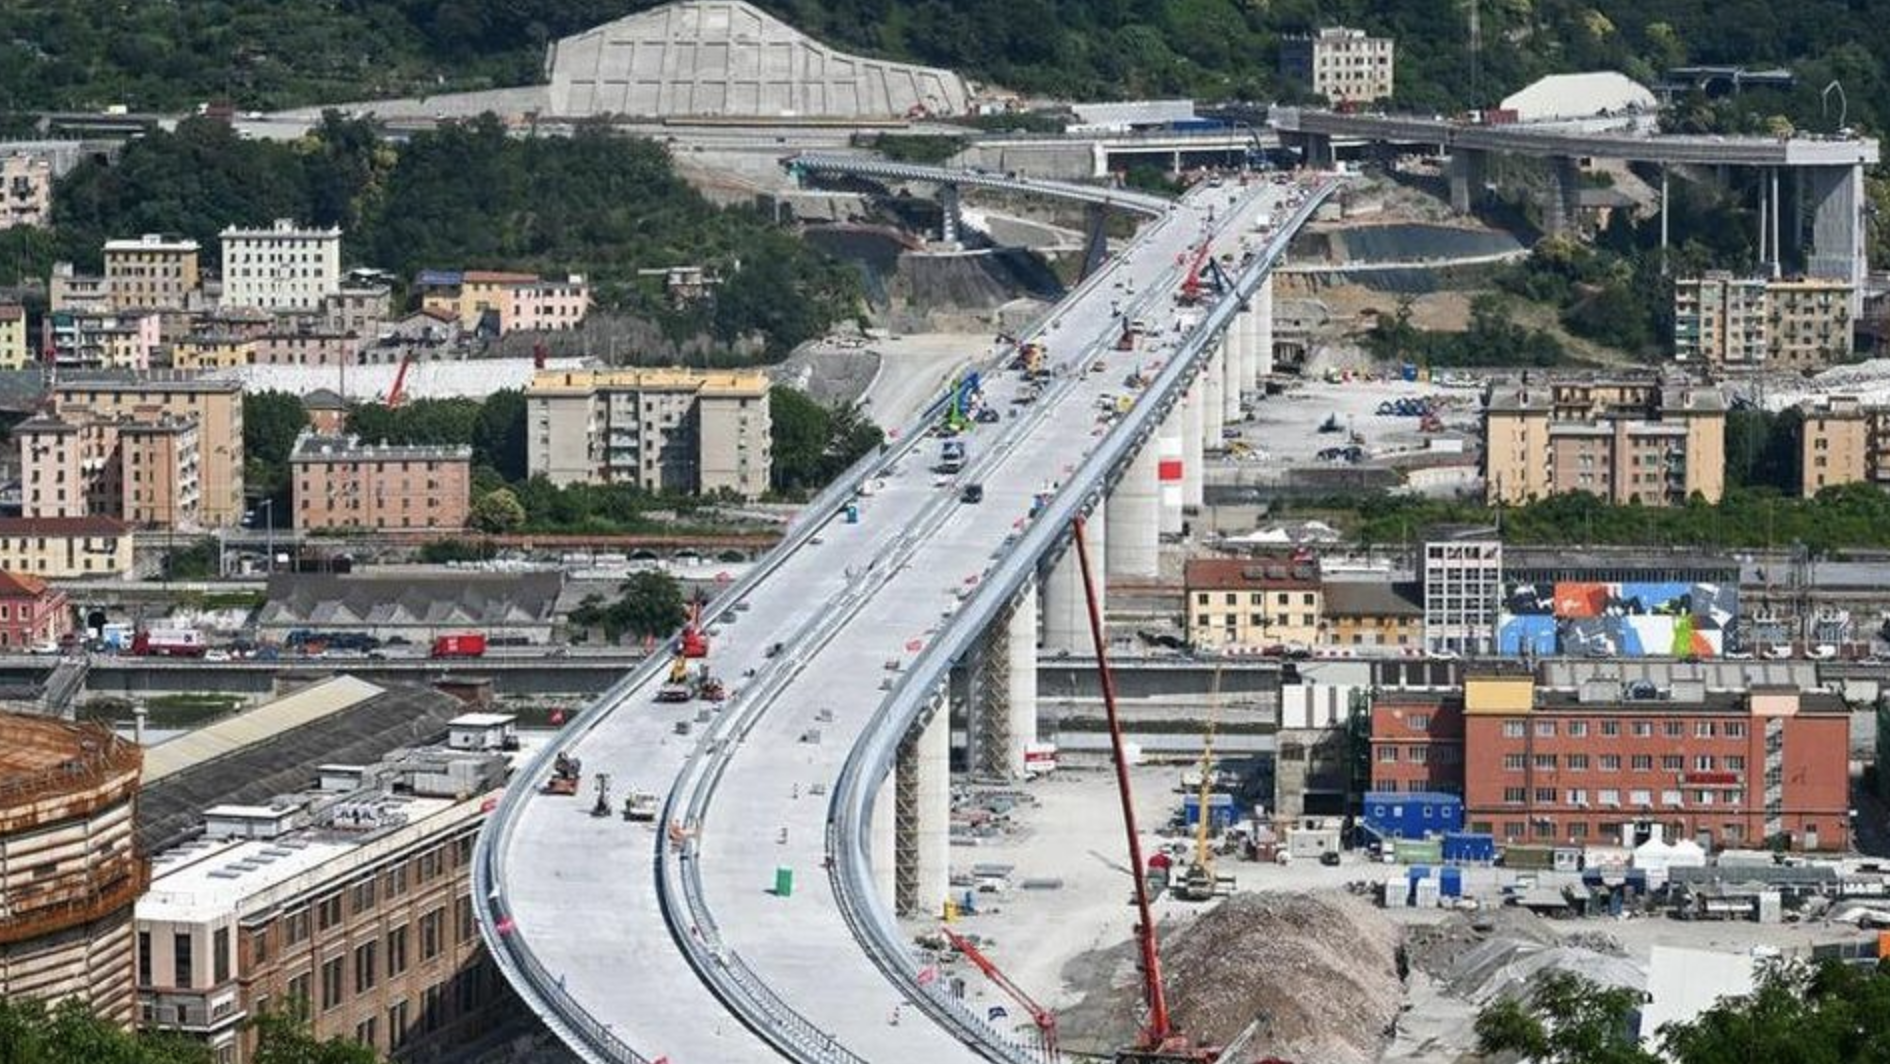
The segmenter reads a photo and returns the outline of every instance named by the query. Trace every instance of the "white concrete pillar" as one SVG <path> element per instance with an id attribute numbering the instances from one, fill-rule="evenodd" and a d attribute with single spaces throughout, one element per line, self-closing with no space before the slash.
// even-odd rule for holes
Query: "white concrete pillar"
<path id="1" fill-rule="evenodd" d="M 1202 468 L 1203 464 L 1203 435 L 1206 419 L 1204 409 L 1207 403 L 1203 378 L 1198 376 L 1188 389 L 1183 401 L 1182 436 L 1183 466 L 1182 487 L 1182 505 L 1184 509 L 1199 509 L 1203 502 Z"/>
<path id="2" fill-rule="evenodd" d="M 941 706 L 919 737 L 916 762 L 917 780 L 916 792 L 917 886 L 918 913 L 928 917 L 939 917 L 950 894 L 950 814 L 951 810 L 949 714 Z"/>
<path id="3" fill-rule="evenodd" d="M 1253 325 L 1252 356 L 1248 361 L 1247 374 L 1244 384 L 1245 389 L 1257 395 L 1264 389 L 1263 380 L 1274 372 L 1274 276 L 1269 272 L 1252 299 L 1254 321 Z"/>
<path id="4" fill-rule="evenodd" d="M 1222 346 L 1225 355 L 1219 366 L 1221 382 L 1220 389 L 1221 402 L 1217 417 L 1221 426 L 1238 423 L 1241 418 L 1241 401 L 1250 362 L 1250 353 L 1230 342 L 1224 337 Z M 1220 447 L 1220 436 L 1218 431 L 1213 435 L 1211 446 Z M 1236 326 L 1231 322 L 1229 328 L 1230 334 Z"/>
<path id="5" fill-rule="evenodd" d="M 1232 361 L 1238 369 L 1244 388 L 1249 371 L 1247 367 L 1252 363 L 1251 340 L 1249 321 L 1250 311 L 1243 308 L 1233 316 L 1229 324 L 1226 340 Z"/>
<path id="6" fill-rule="evenodd" d="M 1025 750 L 1038 737 L 1037 664 L 1038 594 L 1036 583 L 1028 580 L 1019 595 L 1007 627 L 1009 666 L 1008 708 L 1010 749 L 1006 753 L 1006 761 L 1010 774 L 1016 779 L 1023 779 Z"/>
<path id="7" fill-rule="evenodd" d="M 1213 351 L 1205 360 L 1201 374 L 1197 381 L 1201 394 L 1201 430 L 1199 434 L 1202 447 L 1206 449 L 1220 448 L 1225 406 L 1224 393 L 1227 382 L 1227 371 L 1231 362 L 1221 345 L 1215 345 Z"/>
<path id="8" fill-rule="evenodd" d="M 1044 580 L 1043 623 L 1043 649 L 1050 655 L 1088 656 L 1094 654 L 1081 573 L 1075 548 L 1072 543 L 1050 568 Z M 1093 562 L 1106 557 L 1110 537 L 1104 507 L 1099 507 L 1089 515 L 1086 532 Z M 1105 571 L 1097 571 L 1092 573 L 1097 581 L 1099 604 L 1106 609 L 1107 576 Z M 1153 448 L 1153 441 L 1145 447 Z"/>
<path id="9" fill-rule="evenodd" d="M 896 872 L 897 850 L 896 770 L 888 773 L 880 788 L 873 804 L 869 827 L 869 857 L 872 867 L 875 886 L 889 910 L 897 910 Z"/>
<path id="10" fill-rule="evenodd" d="M 1157 444 L 1151 439 L 1145 443 L 1131 460 L 1126 471 L 1109 492 L 1106 503 L 1109 531 L 1106 540 L 1106 571 L 1109 579 L 1155 580 L 1160 574 L 1159 456 Z"/>
<path id="11" fill-rule="evenodd" d="M 1159 511 L 1159 530 L 1162 535 L 1179 535 L 1182 527 L 1184 460 L 1182 438 L 1185 425 L 1184 404 L 1178 404 L 1167 412 L 1156 434 L 1159 460 L 1158 477 L 1160 488 Z"/>

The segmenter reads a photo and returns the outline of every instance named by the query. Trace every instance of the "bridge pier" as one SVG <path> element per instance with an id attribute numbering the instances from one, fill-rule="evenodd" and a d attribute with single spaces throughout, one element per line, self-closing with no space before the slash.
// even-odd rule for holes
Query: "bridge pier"
<path id="1" fill-rule="evenodd" d="M 928 719 L 915 726 L 900 748 L 896 767 L 895 910 L 902 915 L 938 915 L 949 895 L 950 767 L 950 739 L 949 716 L 941 699 L 936 700 Z"/>
<path id="2" fill-rule="evenodd" d="M 1044 579 L 1043 626 L 1043 647 L 1046 652 L 1055 655 L 1083 655 L 1093 651 L 1081 572 L 1074 545 L 1066 544 L 1063 554 L 1050 566 Z M 1093 557 L 1106 557 L 1110 535 L 1105 506 L 1097 506 L 1089 513 L 1086 531 Z M 1107 564 L 1095 575 L 1100 605 L 1106 606 Z M 1143 448 L 1152 449 L 1154 441 L 1148 441 Z"/>
<path id="3" fill-rule="evenodd" d="M 963 222 L 960 190 L 957 185 L 948 183 L 940 186 L 941 219 L 940 238 L 943 243 L 955 244 L 960 242 Z"/>
<path id="4" fill-rule="evenodd" d="M 1851 310 L 1854 316 L 1862 312 L 1863 286 L 1867 267 L 1865 237 L 1867 226 L 1863 166 L 1800 167 L 1800 201 L 1810 218 L 1810 244 L 1805 253 L 1806 271 L 1809 276 L 1842 280 L 1853 285 Z"/>
<path id="5" fill-rule="evenodd" d="M 1207 428 L 1205 437 L 1207 445 L 1212 448 L 1220 448 L 1222 441 L 1222 429 L 1240 419 L 1242 391 L 1249 361 L 1247 353 L 1232 341 L 1232 335 L 1238 327 L 1237 317 L 1229 326 L 1216 347 L 1219 366 L 1219 410 L 1210 410 L 1212 425 Z"/>
<path id="6" fill-rule="evenodd" d="M 1130 461 L 1123 475 L 1108 492 L 1106 504 L 1108 533 L 1102 552 L 1107 580 L 1155 580 L 1160 573 L 1159 458 L 1156 442 L 1147 439 Z M 1078 633 L 1087 639 L 1087 625 L 1084 621 Z M 1080 606 L 1081 590 L 1080 581 L 1074 589 Z M 1097 538 L 1096 526 L 1092 524 L 1090 532 L 1093 541 Z M 1076 649 L 1058 643 L 1057 649 Z M 1051 597 L 1046 593 L 1046 609 Z"/>
<path id="7" fill-rule="evenodd" d="M 1184 395 L 1182 406 L 1181 446 L 1182 454 L 1181 508 L 1184 514 L 1191 510 L 1198 511 L 1203 501 L 1202 471 L 1204 447 L 1205 408 L 1207 404 L 1204 382 L 1207 372 L 1202 372 L 1190 383 Z"/>
<path id="8" fill-rule="evenodd" d="M 1183 487 L 1185 459 L 1182 440 L 1185 424 L 1184 403 L 1178 403 L 1168 410 L 1157 432 L 1156 443 L 1158 447 L 1160 495 L 1159 500 L 1159 535 L 1179 537 L 1183 523 Z"/>
<path id="9" fill-rule="evenodd" d="M 1198 436 L 1203 450 L 1219 448 L 1225 419 L 1225 394 L 1231 378 L 1235 373 L 1234 360 L 1222 344 L 1216 343 L 1211 349 L 1197 382 L 1202 398 L 1202 419 Z M 1198 483 L 1204 479 L 1203 470 L 1194 478 Z"/>
<path id="10" fill-rule="evenodd" d="M 1274 372 L 1274 276 L 1270 271 L 1255 292 L 1250 302 L 1252 321 L 1252 337 L 1244 367 L 1243 390 L 1258 395 L 1264 391 L 1264 380 Z"/>
<path id="11" fill-rule="evenodd" d="M 1450 204 L 1452 211 L 1458 214 L 1469 214 L 1481 198 L 1486 179 L 1487 154 L 1483 151 L 1457 147 L 1452 149 L 1447 172 Z"/>
<path id="12" fill-rule="evenodd" d="M 1545 234 L 1552 236 L 1564 236 L 1574 233 L 1579 223 L 1579 202 L 1581 183 L 1579 161 L 1572 157 L 1559 156 L 1548 159 L 1549 177 L 1548 199 L 1542 204 L 1542 221 Z"/>
<path id="13" fill-rule="evenodd" d="M 1086 279 L 1106 262 L 1108 251 L 1107 222 L 1109 212 L 1102 205 L 1093 203 L 1086 206 L 1086 239 L 1081 270 L 1079 280 Z"/>
<path id="14" fill-rule="evenodd" d="M 1021 779 L 1025 748 L 1037 735 L 1036 670 L 1038 627 L 1037 589 L 1031 581 L 1012 601 L 1003 616 L 985 632 L 968 663 L 967 732 L 967 767 L 974 776 L 997 779 Z"/>

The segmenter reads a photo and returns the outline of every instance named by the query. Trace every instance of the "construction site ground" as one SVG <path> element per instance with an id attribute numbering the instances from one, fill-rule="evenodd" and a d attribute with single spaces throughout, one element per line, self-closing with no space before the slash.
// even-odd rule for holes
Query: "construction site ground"
<path id="1" fill-rule="evenodd" d="M 1855 929 L 1812 923 L 1686 922 L 1660 917 L 1549 920 L 1510 907 L 1463 910 L 1384 908 L 1347 890 L 1348 883 L 1379 882 L 1404 870 L 1348 852 L 1337 867 L 1302 859 L 1285 866 L 1218 857 L 1215 872 L 1235 875 L 1238 890 L 1276 896 L 1214 931 L 1215 940 L 1252 955 L 1249 965 L 1203 967 L 1217 952 L 1188 948 L 1187 931 L 1216 906 L 1162 897 L 1155 903 L 1163 937 L 1174 953 L 1168 970 L 1171 998 L 1184 1006 L 1200 988 L 1186 985 L 1195 972 L 1220 1002 L 1256 1002 L 1279 1023 L 1294 1017 L 1286 1043 L 1248 1048 L 1314 1052 L 1321 1064 L 1382 1061 L 1415 1064 L 1473 1059 L 1475 1014 L 1483 1001 L 1526 978 L 1530 957 L 1590 973 L 1598 978 L 1642 984 L 1655 945 L 1745 953 L 1761 947 L 1792 953 L 1856 934 Z M 1011 979 L 1056 1014 L 1065 1051 L 1103 1051 L 1134 1034 L 1136 1019 L 1132 886 L 1112 773 L 1100 762 L 1066 766 L 1048 778 L 1024 784 L 1004 830 L 973 845 L 953 845 L 953 872 L 968 873 L 974 865 L 1013 865 L 1008 891 L 974 895 L 977 912 L 958 917 L 955 930 L 974 939 Z M 1179 808 L 1181 765 L 1140 765 L 1131 773 L 1145 854 L 1174 845 L 1178 866 L 1188 860 L 1192 837 L 1157 834 Z M 1022 1039 L 1030 1037 L 1029 1017 L 966 962 L 947 967 L 980 1013 L 1002 1006 Z M 1399 986 L 1396 972 L 1353 971 L 1386 934 L 1402 939 L 1409 958 L 1410 976 Z M 1466 892 L 1494 895 L 1509 869 L 1466 868 Z M 1356 1012 L 1318 1008 L 1334 994 L 1331 970 L 1346 971 Z M 1378 1015 L 1386 1021 L 1361 1050 L 1356 1028 Z M 1025 880 L 1060 881 L 1056 889 L 1024 889 Z M 1210 1029 L 1234 1022 L 1228 1015 L 1210 1013 Z M 916 936 L 934 926 L 928 919 L 908 925 Z"/>

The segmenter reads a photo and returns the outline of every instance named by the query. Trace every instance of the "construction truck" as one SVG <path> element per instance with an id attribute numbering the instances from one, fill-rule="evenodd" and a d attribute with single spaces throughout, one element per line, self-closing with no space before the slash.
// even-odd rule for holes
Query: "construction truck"
<path id="1" fill-rule="evenodd" d="M 665 682 L 654 697 L 658 703 L 681 703 L 691 701 L 695 696 L 695 690 L 691 680 L 688 663 L 688 657 L 685 651 L 679 651 L 673 658 L 669 672 Z"/>
<path id="2" fill-rule="evenodd" d="M 574 796 L 578 790 L 582 774 L 581 760 L 561 752 L 555 757 L 553 773 L 543 788 L 545 794 Z"/>
<path id="3" fill-rule="evenodd" d="M 623 817 L 626 821 L 637 822 L 654 822 L 659 811 L 659 800 L 655 794 L 632 789 L 626 796 L 623 807 Z"/>
<path id="4" fill-rule="evenodd" d="M 700 665 L 695 684 L 694 696 L 699 699 L 712 702 L 723 702 L 727 697 L 725 686 L 719 678 L 713 675 L 706 664 Z"/>

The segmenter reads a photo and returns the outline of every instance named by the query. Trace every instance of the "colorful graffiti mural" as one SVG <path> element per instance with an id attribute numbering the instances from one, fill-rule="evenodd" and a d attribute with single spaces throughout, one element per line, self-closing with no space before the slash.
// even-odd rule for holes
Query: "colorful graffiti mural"
<path id="1" fill-rule="evenodd" d="M 1737 617 L 1737 588 L 1729 585 L 1674 582 L 1606 582 L 1562 581 L 1551 584 L 1522 582 L 1507 584 L 1498 627 L 1499 652 L 1508 655 L 1633 656 L 1714 657 L 1726 652 L 1726 634 Z"/>

